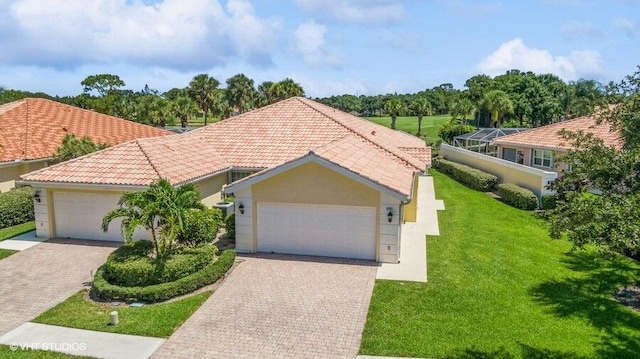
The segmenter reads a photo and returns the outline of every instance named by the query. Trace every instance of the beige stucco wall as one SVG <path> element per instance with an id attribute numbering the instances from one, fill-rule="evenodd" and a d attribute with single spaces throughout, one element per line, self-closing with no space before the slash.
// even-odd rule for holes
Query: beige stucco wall
<path id="1" fill-rule="evenodd" d="M 527 188 L 535 193 L 539 197 L 550 192 L 545 188 L 548 183 L 557 177 L 557 173 L 543 170 L 497 158 L 480 154 L 449 145 L 443 144 L 439 152 L 442 157 L 448 160 L 464 164 L 471 167 L 476 168 L 494 175 L 498 178 L 498 183 L 512 183 L 522 187 Z"/>
<path id="2" fill-rule="evenodd" d="M 550 172 L 554 172 L 560 175 L 567 169 L 566 163 L 560 161 L 562 156 L 563 156 L 567 153 L 560 151 L 553 151 L 552 164 L 551 168 L 535 166 L 533 162 L 533 149 L 528 147 L 522 147 L 509 145 L 509 146 L 498 145 L 498 155 L 501 159 L 503 154 L 504 149 L 512 149 L 522 151 L 524 154 L 524 165 Z"/>
<path id="3" fill-rule="evenodd" d="M 222 188 L 227 182 L 228 177 L 226 172 L 225 172 L 198 182 L 196 184 L 201 192 L 202 198 L 202 203 L 209 207 L 218 202 L 222 201 Z"/>
<path id="4" fill-rule="evenodd" d="M 406 204 L 403 208 L 404 213 L 403 214 L 403 218 L 404 222 L 417 222 L 417 204 L 418 184 L 419 180 L 415 179 L 414 180 L 413 190 L 410 202 Z"/>
<path id="5" fill-rule="evenodd" d="M 19 179 L 20 175 L 24 174 L 43 168 L 47 165 L 47 160 L 31 162 L 26 163 L 24 162 L 17 162 L 14 164 L 8 165 L 4 165 L 0 166 L 0 192 L 6 192 L 15 187 L 15 183 L 14 181 Z"/>

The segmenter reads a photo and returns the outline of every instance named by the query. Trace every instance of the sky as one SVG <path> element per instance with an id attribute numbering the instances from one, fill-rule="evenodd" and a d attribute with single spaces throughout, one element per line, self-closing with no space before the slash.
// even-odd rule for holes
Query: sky
<path id="1" fill-rule="evenodd" d="M 81 81 L 89 75 L 105 73 L 118 75 L 126 84 L 126 88 L 136 91 L 148 86 L 159 91 L 186 87 L 195 74 L 207 73 L 222 82 L 240 72 L 255 80 L 256 86 L 264 81 L 278 81 L 288 77 L 301 84 L 309 98 L 344 94 L 369 95 L 392 93 L 414 93 L 447 82 L 462 90 L 465 80 L 477 74 L 497 75 L 511 69 L 555 74 L 564 80 L 594 79 L 603 83 L 618 81 L 635 71 L 640 63 L 640 0 L 348 0 L 0 0 L 0 87 L 74 97 L 82 92 Z"/>

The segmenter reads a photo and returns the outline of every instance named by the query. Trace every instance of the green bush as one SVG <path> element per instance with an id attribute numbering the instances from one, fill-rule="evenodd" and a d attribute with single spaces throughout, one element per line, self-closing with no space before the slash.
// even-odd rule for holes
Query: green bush
<path id="1" fill-rule="evenodd" d="M 464 124 L 460 124 L 449 122 L 442 125 L 439 129 L 438 133 L 439 137 L 446 143 L 451 144 L 456 136 L 476 131 L 475 130 L 475 127 L 468 125 Z"/>
<path id="2" fill-rule="evenodd" d="M 141 240 L 119 248 L 110 255 L 104 265 L 104 277 L 109 283 L 126 287 L 145 286 L 175 281 L 198 271 L 210 264 L 215 257 L 217 250 L 215 246 L 207 245 L 191 248 L 183 248 L 163 260 L 152 258 L 149 255 L 153 248 L 152 242 Z"/>
<path id="3" fill-rule="evenodd" d="M 228 238 L 234 239 L 235 237 L 235 213 L 231 213 L 225 220 L 225 226 L 227 233 Z"/>
<path id="4" fill-rule="evenodd" d="M 193 210 L 188 212 L 183 230 L 177 237 L 177 242 L 181 244 L 193 247 L 203 244 L 213 242 L 218 232 L 219 226 L 222 222 L 222 214 L 221 210 L 216 208 L 217 209 Z"/>
<path id="5" fill-rule="evenodd" d="M 0 229 L 28 222 L 34 220 L 33 191 L 31 187 L 23 187 L 18 189 L 13 189 L 7 192 L 0 193 Z"/>
<path id="6" fill-rule="evenodd" d="M 498 184 L 498 193 L 504 202 L 514 207 L 519 208 L 525 210 L 533 210 L 538 208 L 538 200 L 536 196 L 533 192 L 528 189 L 509 183 Z"/>
<path id="7" fill-rule="evenodd" d="M 492 191 L 497 183 L 497 177 L 493 175 L 471 167 L 461 164 L 443 159 L 444 158 L 438 158 L 433 160 L 433 166 L 439 171 L 450 176 L 457 181 L 470 188 L 480 191 L 487 192 Z"/>
<path id="8" fill-rule="evenodd" d="M 148 286 L 144 286 L 126 287 L 110 284 L 104 276 L 105 272 L 104 266 L 98 269 L 94 277 L 92 289 L 98 297 L 107 300 L 136 300 L 150 302 L 154 302 L 163 301 L 174 297 L 192 292 L 197 289 L 207 285 L 213 283 L 225 275 L 232 266 L 235 259 L 235 250 L 226 250 L 212 263 L 196 272 L 172 282 L 165 283 Z"/>
<path id="9" fill-rule="evenodd" d="M 550 195 L 543 195 L 541 198 L 541 209 L 546 210 L 554 209 L 556 206 L 556 196 L 554 195 L 548 194 Z"/>

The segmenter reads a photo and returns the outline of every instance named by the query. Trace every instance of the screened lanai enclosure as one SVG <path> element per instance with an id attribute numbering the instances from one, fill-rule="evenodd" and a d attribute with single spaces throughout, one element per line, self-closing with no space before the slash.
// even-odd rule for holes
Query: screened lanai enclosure
<path id="1" fill-rule="evenodd" d="M 497 155 L 497 145 L 492 141 L 496 138 L 520 132 L 527 130 L 527 128 L 481 128 L 474 132 L 461 135 L 454 137 L 453 146 L 460 147 L 472 151 L 496 157 Z"/>

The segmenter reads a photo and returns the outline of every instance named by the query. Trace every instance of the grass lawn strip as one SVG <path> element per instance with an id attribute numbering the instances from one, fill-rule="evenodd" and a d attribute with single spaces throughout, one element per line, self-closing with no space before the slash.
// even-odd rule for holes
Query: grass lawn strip
<path id="1" fill-rule="evenodd" d="M 0 249 L 0 260 L 10 256 L 11 255 L 16 253 L 19 251 L 4 249 Z"/>
<path id="2" fill-rule="evenodd" d="M 439 139 L 438 132 L 439 128 L 445 123 L 449 122 L 451 118 L 451 115 L 437 115 L 435 116 L 424 116 L 422 123 L 422 136 L 427 142 L 434 143 Z M 416 135 L 418 126 L 418 120 L 416 116 L 411 116 L 409 117 L 397 117 L 396 122 L 396 128 L 413 135 Z M 390 127 L 391 120 L 390 117 L 366 117 L 366 119 L 385 126 L 386 127 Z"/>
<path id="3" fill-rule="evenodd" d="M 437 198 L 445 200 L 446 210 L 439 213 L 441 236 L 428 237 L 428 283 L 376 281 L 361 346 L 361 354 L 374 355 L 440 358 L 449 357 L 475 358 L 480 357 L 524 358 L 530 357 L 581 358 L 587 357 L 620 358 L 636 358 L 640 350 L 640 314 L 614 301 L 613 297 L 619 287 L 636 283 L 640 277 L 640 263 L 621 256 L 609 261 L 602 259 L 593 251 L 570 252 L 571 244 L 564 240 L 550 240 L 545 223 L 530 212 L 514 209 L 482 193 L 469 189 L 433 170 Z"/>
<path id="4" fill-rule="evenodd" d="M 86 299 L 86 290 L 82 290 L 34 319 L 33 322 L 88 330 L 164 338 L 167 338 L 211 296 L 211 291 L 203 292 L 171 303 L 148 304 L 140 308 L 134 308 L 122 306 L 114 307 Z M 109 326 L 109 313 L 114 310 L 118 311 L 120 323 L 116 326 Z"/>
<path id="5" fill-rule="evenodd" d="M 0 229 L 0 241 L 12 238 L 18 235 L 26 233 L 35 230 L 35 221 L 31 221 L 22 224 L 10 227 Z"/>
<path id="6" fill-rule="evenodd" d="M 76 356 L 68 354 L 56 352 L 39 350 L 22 349 L 12 350 L 9 345 L 0 345 L 0 358 L 25 359 L 72 359 L 91 358 L 84 356 Z"/>

